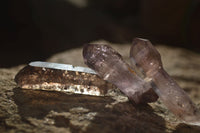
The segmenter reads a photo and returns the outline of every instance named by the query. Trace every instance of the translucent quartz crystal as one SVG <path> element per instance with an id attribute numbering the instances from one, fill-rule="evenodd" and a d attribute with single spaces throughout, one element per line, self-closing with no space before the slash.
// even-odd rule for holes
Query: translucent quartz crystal
<path id="1" fill-rule="evenodd" d="M 105 80 L 112 83 L 118 87 L 132 102 L 134 104 L 152 102 L 156 101 L 158 97 L 151 87 L 150 83 L 145 81 L 135 73 L 135 71 L 126 63 L 125 63 L 120 54 L 110 47 L 111 46 L 105 45 L 92 44 L 88 44 L 84 46 L 83 51 L 84 62 L 91 68 L 101 77 Z"/>
<path id="2" fill-rule="evenodd" d="M 133 44 L 130 51 L 130 57 L 132 61 L 136 66 L 141 67 L 143 72 L 145 75 L 145 77 L 153 81 L 152 86 L 157 94 L 168 109 L 172 112 L 180 119 L 184 122 L 189 124 L 200 125 L 200 113 L 197 109 L 194 104 L 189 97 L 184 91 L 168 74 L 163 68 L 161 60 L 161 57 L 159 53 L 151 43 L 150 41 L 143 39 L 138 38 L 134 39 Z"/>

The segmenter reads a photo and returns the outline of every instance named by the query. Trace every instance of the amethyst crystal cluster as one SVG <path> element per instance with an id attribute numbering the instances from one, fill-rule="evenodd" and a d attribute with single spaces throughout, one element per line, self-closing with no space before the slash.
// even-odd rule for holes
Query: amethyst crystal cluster
<path id="1" fill-rule="evenodd" d="M 184 122 L 191 124 L 200 125 L 200 114 L 194 104 L 185 92 L 179 86 L 168 74 L 163 68 L 160 54 L 156 49 L 151 43 L 151 42 L 145 39 L 135 38 L 132 46 L 130 52 L 131 65 L 127 64 L 123 59 L 120 54 L 111 47 L 107 45 L 89 44 L 85 45 L 83 49 L 83 53 L 84 61 L 86 65 L 94 70 L 100 77 L 109 82 L 115 85 L 129 98 L 131 102 L 135 105 L 143 103 L 155 102 L 157 99 L 159 97 L 168 109 Z"/>

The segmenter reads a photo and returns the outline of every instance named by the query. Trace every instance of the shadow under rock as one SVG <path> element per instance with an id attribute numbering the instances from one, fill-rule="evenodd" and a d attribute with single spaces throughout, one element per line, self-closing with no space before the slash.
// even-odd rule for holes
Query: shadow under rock
<path id="1" fill-rule="evenodd" d="M 173 133 L 200 133 L 200 126 L 191 125 L 187 125 L 187 124 L 182 123 L 178 125 Z"/>
<path id="2" fill-rule="evenodd" d="M 110 105 L 115 101 L 110 97 L 101 97 L 81 95 L 70 95 L 60 92 L 32 90 L 26 90 L 19 88 L 14 88 L 14 94 L 13 98 L 15 102 L 18 106 L 19 114 L 25 121 L 27 117 L 33 117 L 39 119 L 43 119 L 50 111 L 61 112 L 68 112 L 72 108 L 77 107 L 81 107 L 89 109 L 89 111 L 93 112 L 97 112 L 97 114 L 87 128 L 85 132 L 118 132 L 129 132 L 134 133 L 139 132 L 148 133 L 146 132 L 162 133 L 166 130 L 165 126 L 165 122 L 163 118 L 153 113 L 153 109 L 148 105 L 143 105 L 135 107 L 129 102 L 125 102 L 116 104 L 111 107 L 107 107 L 106 105 Z M 70 122 L 63 123 L 60 118 L 58 122 L 63 124 L 56 125 L 54 126 L 61 126 L 66 127 Z M 63 118 L 64 122 L 67 120 Z"/>
<path id="3" fill-rule="evenodd" d="M 50 111 L 63 112 L 68 112 L 70 108 L 79 107 L 83 107 L 88 109 L 92 111 L 98 111 L 102 109 L 106 104 L 113 101 L 114 100 L 108 97 L 99 97 L 83 95 L 69 95 L 61 92 L 51 91 L 31 90 L 27 90 L 19 88 L 14 88 L 14 94 L 13 98 L 15 102 L 18 106 L 19 113 L 22 118 L 28 117 L 32 117 L 40 119 L 43 119 Z"/>
<path id="4" fill-rule="evenodd" d="M 153 113 L 153 109 L 148 105 L 143 105 L 135 107 L 129 102 L 124 102 L 126 103 L 119 103 L 117 104 L 111 109 L 106 112 L 100 112 L 95 118 L 92 123 L 87 129 L 87 132 L 93 132 L 95 131 L 97 133 L 106 132 L 123 133 L 121 132 L 130 133 L 164 133 L 166 129 L 165 124 L 165 120 L 161 117 Z M 103 122 L 103 126 L 98 126 L 99 122 Z"/>

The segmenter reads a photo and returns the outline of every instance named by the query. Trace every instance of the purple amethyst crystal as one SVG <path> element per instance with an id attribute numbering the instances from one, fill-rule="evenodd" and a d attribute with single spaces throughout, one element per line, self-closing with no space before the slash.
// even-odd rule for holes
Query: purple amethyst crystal
<path id="1" fill-rule="evenodd" d="M 150 84 L 145 82 L 142 78 L 138 76 L 130 66 L 126 63 L 124 61 L 120 54 L 114 50 L 114 49 L 107 45 L 89 44 L 88 44 L 84 46 L 83 51 L 83 55 L 85 64 L 92 69 L 102 78 L 115 85 L 131 100 L 133 104 L 145 103 L 152 102 L 156 101 L 158 97 L 152 89 Z"/>
<path id="2" fill-rule="evenodd" d="M 146 78 L 150 79 L 153 81 L 152 86 L 157 94 L 168 109 L 172 112 L 179 118 L 185 122 L 189 124 L 193 124 L 200 125 L 200 114 L 199 112 L 189 97 L 185 92 L 168 74 L 163 68 L 161 60 L 161 57 L 159 53 L 151 43 L 150 41 L 144 39 L 136 38 L 135 38 L 133 42 L 133 44 L 130 51 L 130 57 L 132 62 L 137 66 L 141 67 L 144 73 Z"/>

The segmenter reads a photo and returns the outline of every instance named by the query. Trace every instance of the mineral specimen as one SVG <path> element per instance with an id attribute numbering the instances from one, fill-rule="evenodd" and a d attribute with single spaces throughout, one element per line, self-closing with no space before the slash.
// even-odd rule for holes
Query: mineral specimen
<path id="1" fill-rule="evenodd" d="M 157 96 L 153 90 L 152 90 L 150 82 L 147 82 L 137 75 L 133 69 L 126 63 L 124 61 L 120 54 L 114 50 L 114 49 L 107 45 L 89 44 L 88 44 L 84 46 L 83 51 L 84 62 L 92 69 L 101 77 L 105 80 L 115 85 L 131 100 L 133 104 L 147 103 L 156 101 L 158 97 Z"/>
<path id="2" fill-rule="evenodd" d="M 15 76 L 15 80 L 19 87 L 26 89 L 44 90 L 49 91 L 58 91 L 75 94 L 81 94 L 99 96 L 105 96 L 109 90 L 115 89 L 117 88 L 113 85 L 103 80 L 98 76 L 96 74 L 94 71 L 88 68 L 84 67 L 79 67 L 77 66 L 75 67 L 71 65 L 54 63 L 44 62 L 31 62 L 30 64 L 25 67 Z"/>
<path id="3" fill-rule="evenodd" d="M 133 40 L 133 44 L 130 51 L 130 56 L 131 60 L 136 66 L 140 67 L 145 75 L 145 77 L 153 81 L 152 84 L 152 88 L 153 86 L 154 90 L 159 97 L 168 109 L 172 112 L 180 119 L 186 123 L 190 124 L 199 125 L 200 125 L 200 113 L 199 111 L 189 97 L 185 92 L 168 74 L 164 69 L 162 65 L 161 58 L 160 54 L 159 53 L 156 49 L 151 43 L 150 41 L 144 39 L 136 38 Z"/>

